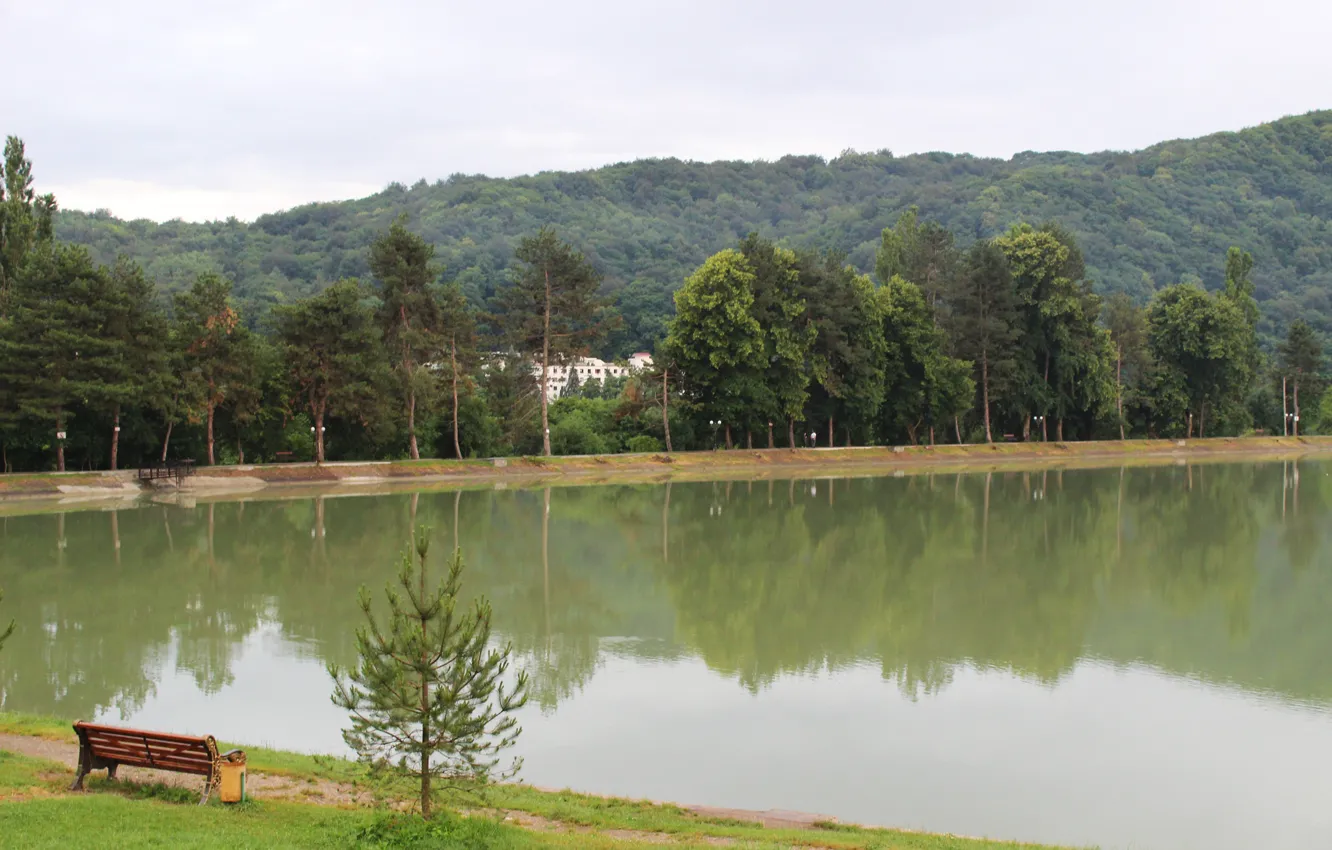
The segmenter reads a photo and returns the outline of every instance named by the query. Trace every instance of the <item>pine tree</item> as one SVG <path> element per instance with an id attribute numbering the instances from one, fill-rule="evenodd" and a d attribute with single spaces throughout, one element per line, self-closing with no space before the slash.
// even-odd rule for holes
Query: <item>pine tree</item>
<path id="1" fill-rule="evenodd" d="M 9 315 L 8 301 L 12 297 L 16 282 L 30 252 L 39 246 L 51 244 L 53 233 L 53 217 L 56 207 L 54 195 L 37 196 L 33 188 L 32 163 L 26 158 L 23 141 L 10 135 L 6 141 L 0 175 L 3 179 L 0 189 L 0 320 Z"/>
<path id="2" fill-rule="evenodd" d="M 409 450 L 412 459 L 420 459 L 416 428 L 416 417 L 419 408 L 430 405 L 437 387 L 435 375 L 429 366 L 443 354 L 444 342 L 440 334 L 440 306 L 431 287 L 441 272 L 433 263 L 434 247 L 418 235 L 407 230 L 404 216 L 393 223 L 388 231 L 371 244 L 369 266 L 378 284 L 381 301 L 379 319 L 385 343 L 398 373 L 406 410 Z"/>
<path id="3" fill-rule="evenodd" d="M 552 364 L 569 362 L 588 353 L 589 345 L 610 328 L 597 293 L 602 277 L 580 251 L 559 239 L 551 227 L 543 227 L 536 235 L 522 240 L 516 252 L 519 267 L 512 284 L 498 293 L 496 321 L 515 350 L 540 364 L 540 394 L 543 455 L 551 455 L 547 394 L 548 370 Z"/>
<path id="4" fill-rule="evenodd" d="M 325 422 L 328 415 L 368 420 L 377 408 L 385 376 L 381 375 L 379 365 L 384 362 L 381 339 L 372 309 L 362 302 L 363 292 L 357 280 L 344 280 L 333 284 L 317 296 L 273 309 L 273 314 L 288 380 L 301 404 L 310 414 L 314 429 L 316 463 L 325 462 Z"/>
<path id="5" fill-rule="evenodd" d="M 122 408 L 128 407 L 161 407 L 168 379 L 167 326 L 166 317 L 156 304 L 153 284 L 146 279 L 140 266 L 122 257 L 110 272 L 105 314 L 107 339 L 110 349 L 103 365 L 103 380 L 96 402 L 111 413 L 113 426 L 110 454 L 110 469 L 117 469 Z"/>
<path id="6" fill-rule="evenodd" d="M 432 590 L 427 580 L 429 538 L 422 530 L 415 538 L 415 564 L 410 553 L 403 554 L 397 585 L 385 587 L 390 616 L 383 626 L 372 613 L 370 592 L 362 586 L 359 601 L 367 623 L 356 631 L 359 662 L 347 672 L 330 663 L 328 668 L 335 685 L 332 702 L 351 713 L 351 727 L 344 731 L 344 739 L 365 763 L 419 778 L 421 814 L 430 818 L 435 780 L 480 783 L 513 776 L 522 764 L 516 759 L 508 770 L 495 774 L 500 752 L 514 744 L 521 731 L 513 714 L 527 702 L 527 674 L 520 671 L 508 688 L 502 682 L 509 668 L 512 647 L 491 648 L 491 605 L 482 597 L 467 610 L 459 611 L 463 562 L 460 551 L 453 552 L 446 579 Z"/>
<path id="7" fill-rule="evenodd" d="M 106 271 L 94 265 L 85 249 L 56 245 L 32 253 L 15 282 L 10 301 L 11 317 L 0 326 L 0 382 L 7 399 L 6 418 L 22 418 L 39 424 L 54 440 L 57 471 L 65 471 L 64 435 L 77 406 L 103 395 L 111 349 L 105 330 L 108 283 Z"/>
<path id="8" fill-rule="evenodd" d="M 231 283 L 213 272 L 198 276 L 190 290 L 176 296 L 177 334 L 182 351 L 184 394 L 196 408 L 201 408 L 206 422 L 206 439 L 209 465 L 216 464 L 215 421 L 218 407 L 246 387 L 255 353 L 248 332 L 230 301 Z"/>

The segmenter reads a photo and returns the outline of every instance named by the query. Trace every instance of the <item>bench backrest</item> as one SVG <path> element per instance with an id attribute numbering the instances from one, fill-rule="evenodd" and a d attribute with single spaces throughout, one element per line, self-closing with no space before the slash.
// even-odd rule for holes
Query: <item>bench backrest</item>
<path id="1" fill-rule="evenodd" d="M 212 737 L 196 737 L 91 724 L 80 721 L 74 725 L 81 742 L 90 748 L 92 755 L 100 759 L 130 766 L 146 767 L 209 776 L 218 757 L 217 745 Z"/>

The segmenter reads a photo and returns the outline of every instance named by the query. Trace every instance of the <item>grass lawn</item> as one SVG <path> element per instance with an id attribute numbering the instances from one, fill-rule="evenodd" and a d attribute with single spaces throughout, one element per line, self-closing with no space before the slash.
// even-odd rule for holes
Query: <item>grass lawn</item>
<path id="1" fill-rule="evenodd" d="M 468 850 L 559 847 L 612 848 L 658 847 L 829 848 L 892 850 L 990 850 L 1037 846 L 832 824 L 812 829 L 770 829 L 748 822 L 703 817 L 674 806 L 564 792 L 547 792 L 520 785 L 494 786 L 486 791 L 487 813 L 472 812 L 467 818 L 448 814 L 429 822 L 388 814 L 384 809 L 256 800 L 234 806 L 198 805 L 195 790 L 107 782 L 99 771 L 88 779 L 88 793 L 67 793 L 71 772 L 66 766 L 0 750 L 0 847 L 62 848 L 89 843 L 117 847 L 262 848 L 349 847 L 378 848 L 464 848 Z M 245 746 L 250 771 L 354 784 L 363 774 L 354 762 Z M 47 718 L 0 713 L 0 732 L 70 742 L 75 739 L 68 723 Z M 531 829 L 498 820 L 501 812 L 526 821 Z"/>

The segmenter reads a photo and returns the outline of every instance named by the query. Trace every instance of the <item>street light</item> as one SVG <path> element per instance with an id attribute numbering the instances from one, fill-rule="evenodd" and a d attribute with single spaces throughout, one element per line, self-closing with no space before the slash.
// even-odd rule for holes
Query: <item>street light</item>
<path id="1" fill-rule="evenodd" d="M 714 451 L 717 449 L 717 432 L 722 423 L 720 419 L 712 419 L 708 420 L 713 432 Z"/>
<path id="2" fill-rule="evenodd" d="M 1038 428 L 1042 427 L 1045 420 L 1045 416 L 1040 415 L 1033 416 L 1033 421 Z M 1042 431 L 1042 439 L 1044 439 L 1044 434 Z"/>

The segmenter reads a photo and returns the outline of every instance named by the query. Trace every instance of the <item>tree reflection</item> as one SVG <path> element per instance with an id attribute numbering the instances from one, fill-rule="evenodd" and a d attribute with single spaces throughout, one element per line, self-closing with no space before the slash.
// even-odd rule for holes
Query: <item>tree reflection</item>
<path id="1" fill-rule="evenodd" d="M 1332 662 L 1324 656 L 1332 581 L 1325 538 L 1332 480 L 1319 464 L 1185 466 L 1075 472 L 1011 471 L 872 478 L 429 492 L 385 496 L 241 501 L 6 518 L 0 526 L 0 577 L 20 626 L 0 659 L 0 706 L 70 716 L 142 706 L 171 656 L 206 694 L 227 686 L 244 640 L 268 622 L 301 654 L 346 665 L 353 657 L 357 586 L 383 586 L 415 522 L 465 552 L 468 590 L 491 597 L 497 631 L 512 642 L 532 677 L 532 694 L 546 711 L 575 695 L 597 674 L 608 651 L 654 659 L 693 655 L 755 693 L 777 679 L 869 663 L 913 698 L 945 689 L 960 666 L 998 669 L 1039 682 L 1055 682 L 1088 654 L 1307 697 L 1332 698 Z"/>

